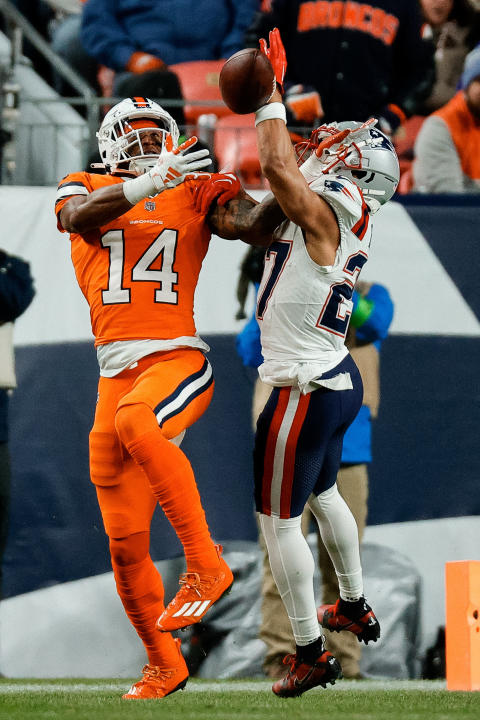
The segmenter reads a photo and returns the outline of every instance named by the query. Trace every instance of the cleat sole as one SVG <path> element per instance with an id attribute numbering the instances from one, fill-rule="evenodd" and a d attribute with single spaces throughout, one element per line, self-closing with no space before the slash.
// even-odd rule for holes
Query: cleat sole
<path id="1" fill-rule="evenodd" d="M 188 675 L 184 680 L 179 683 L 175 688 L 165 695 L 165 697 L 174 693 L 180 690 L 184 690 L 188 680 Z"/>

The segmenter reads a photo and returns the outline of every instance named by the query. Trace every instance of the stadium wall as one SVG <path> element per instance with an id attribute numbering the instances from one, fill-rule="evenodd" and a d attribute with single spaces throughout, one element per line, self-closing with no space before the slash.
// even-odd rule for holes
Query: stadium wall
<path id="1" fill-rule="evenodd" d="M 479 423 L 480 299 L 477 288 L 477 263 L 479 199 L 412 197 L 385 207 L 375 219 L 372 257 L 362 273 L 362 279 L 381 282 L 389 288 L 396 308 L 390 337 L 384 343 L 381 360 L 382 398 L 379 417 L 374 426 L 374 460 L 371 467 L 369 522 L 365 540 L 407 555 L 422 576 L 422 648 L 432 643 L 438 626 L 444 624 L 444 563 L 449 560 L 480 560 L 480 516 L 478 429 Z M 15 333 L 18 385 L 11 402 L 11 443 L 13 478 L 10 536 L 4 565 L 5 591 L 10 619 L 33 609 L 38 593 L 56 585 L 109 573 L 107 546 L 93 488 L 88 477 L 88 434 L 93 418 L 98 373 L 85 300 L 78 289 L 70 262 L 68 237 L 57 232 L 53 210 L 55 188 L 1 188 L 0 196 L 3 236 L 0 246 L 30 261 L 38 293 L 30 309 L 16 322 Z M 243 244 L 214 238 L 203 267 L 196 298 L 196 328 L 211 347 L 210 357 L 216 378 L 215 398 L 203 418 L 187 432 L 183 446 L 195 469 L 213 535 L 219 542 L 256 540 L 252 498 L 250 403 L 254 373 L 244 368 L 235 352 L 235 335 L 244 323 L 233 320 L 237 309 L 235 291 L 240 263 L 247 247 Z M 181 555 L 181 547 L 166 520 L 157 512 L 152 541 L 152 556 L 159 561 Z"/>

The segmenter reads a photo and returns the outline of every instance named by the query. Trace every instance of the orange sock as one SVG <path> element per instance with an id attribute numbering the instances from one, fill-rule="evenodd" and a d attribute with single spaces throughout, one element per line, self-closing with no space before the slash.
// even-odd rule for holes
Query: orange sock
<path id="1" fill-rule="evenodd" d="M 178 662 L 178 649 L 170 633 L 160 633 L 155 628 L 155 622 L 164 609 L 164 589 L 161 577 L 148 554 L 139 560 L 145 545 L 145 535 L 148 543 L 148 533 L 139 533 L 119 540 L 111 539 L 110 544 L 112 565 L 118 593 L 127 615 L 144 645 L 150 664 L 166 668 L 175 666 Z"/>
<path id="2" fill-rule="evenodd" d="M 183 546 L 188 572 L 205 572 L 214 571 L 219 565 L 219 558 L 208 527 L 191 465 L 183 451 L 164 437 L 153 413 L 145 404 L 122 406 L 117 413 L 116 426 L 120 439 L 134 460 L 145 471 L 152 490 Z"/>

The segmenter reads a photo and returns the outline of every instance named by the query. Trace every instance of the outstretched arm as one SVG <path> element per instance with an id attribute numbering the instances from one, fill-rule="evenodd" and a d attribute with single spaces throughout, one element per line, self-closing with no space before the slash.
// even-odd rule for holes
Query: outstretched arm
<path id="1" fill-rule="evenodd" d="M 298 168 L 290 137 L 283 119 L 274 118 L 258 121 L 259 114 L 257 111 L 257 143 L 262 172 L 268 180 L 272 190 L 286 216 L 306 231 L 310 255 L 316 249 L 315 258 L 319 263 L 327 265 L 333 263 L 339 239 L 339 229 L 335 214 L 326 201 L 310 189 L 305 179 Z M 281 104 L 281 96 L 277 89 L 269 104 L 263 107 L 268 108 L 274 103 Z"/>
<path id="2" fill-rule="evenodd" d="M 256 111 L 257 144 L 262 171 L 286 216 L 305 231 L 308 251 L 312 258 L 321 265 L 333 264 L 340 237 L 339 227 L 335 214 L 327 202 L 309 188 L 297 165 L 296 159 L 286 125 L 286 114 L 281 95 L 277 88 L 267 104 Z M 269 35 L 270 46 L 268 49 L 264 40 L 259 46 L 269 59 L 274 69 L 278 87 L 281 83 L 286 66 L 285 54 L 279 31 L 275 28 Z"/>
<path id="3" fill-rule="evenodd" d="M 213 232 L 225 239 L 239 239 L 249 244 L 268 248 L 273 239 L 273 232 L 286 218 L 275 197 L 271 195 L 267 196 L 260 204 L 252 198 L 242 188 L 235 197 L 223 206 L 216 204 L 212 209 L 208 217 L 209 224 Z"/>
<path id="4" fill-rule="evenodd" d="M 160 154 L 155 165 L 147 172 L 135 178 L 116 185 L 98 189 L 87 195 L 76 195 L 67 202 L 60 212 L 60 221 L 64 229 L 69 232 L 85 233 L 95 229 L 125 213 L 144 198 L 153 196 L 184 181 L 187 175 L 211 164 L 207 149 L 203 149 L 184 155 L 183 153 L 198 142 L 194 135 L 176 148 Z"/>

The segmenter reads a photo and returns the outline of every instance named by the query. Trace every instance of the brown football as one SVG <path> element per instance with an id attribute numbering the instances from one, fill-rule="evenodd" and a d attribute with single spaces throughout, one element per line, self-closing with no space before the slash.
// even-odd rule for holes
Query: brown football
<path id="1" fill-rule="evenodd" d="M 219 84 L 223 100 L 232 111 L 238 114 L 247 114 L 255 111 L 269 100 L 275 89 L 275 80 L 273 68 L 267 57 L 259 49 L 249 48 L 239 51 L 226 60 L 220 73 Z"/>

